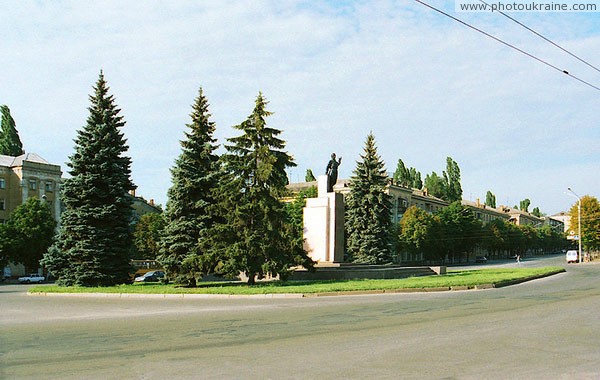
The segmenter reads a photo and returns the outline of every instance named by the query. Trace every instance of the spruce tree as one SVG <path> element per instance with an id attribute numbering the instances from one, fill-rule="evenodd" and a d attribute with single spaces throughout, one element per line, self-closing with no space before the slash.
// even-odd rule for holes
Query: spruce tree
<path id="1" fill-rule="evenodd" d="M 13 156 L 15 157 L 24 154 L 24 150 L 17 131 L 14 119 L 12 117 L 9 108 L 5 105 L 1 105 L 0 110 L 2 115 L 1 119 L 0 140 L 0 154 L 4 155 Z"/>
<path id="2" fill-rule="evenodd" d="M 266 119 L 272 113 L 266 110 L 267 102 L 259 92 L 252 114 L 243 122 L 233 127 L 243 133 L 239 136 L 228 139 L 231 144 L 226 146 L 227 153 L 222 156 L 226 178 L 222 183 L 220 202 L 225 222 L 219 226 L 212 236 L 217 240 L 213 245 L 220 250 L 224 272 L 235 277 L 241 272 L 246 274 L 249 284 L 254 284 L 255 277 L 262 278 L 268 274 L 286 276 L 290 267 L 296 265 L 312 266 L 312 262 L 302 247 L 302 241 L 295 238 L 293 226 L 287 221 L 285 205 L 280 199 L 286 192 L 287 179 L 286 168 L 294 166 L 293 158 L 284 150 L 286 142 L 278 137 L 282 131 L 267 126 Z"/>
<path id="3" fill-rule="evenodd" d="M 108 93 L 109 89 L 101 72 L 94 88 L 94 94 L 90 96 L 89 114 L 86 126 L 79 130 L 75 142 L 75 151 L 67 164 L 70 169 L 71 178 L 66 179 L 62 187 L 62 199 L 65 209 L 61 217 L 61 224 L 58 238 L 43 259 L 43 264 L 57 277 L 59 285 L 98 286 L 108 286 L 123 283 L 129 280 L 130 267 L 129 256 L 132 241 L 130 225 L 132 215 L 131 200 L 128 192 L 135 188 L 130 178 L 131 159 L 124 155 L 128 149 L 123 134 L 119 131 L 125 124 L 113 96 Z"/>
<path id="4" fill-rule="evenodd" d="M 212 228 L 216 217 L 214 210 L 214 193 L 219 181 L 219 167 L 218 156 L 214 153 L 217 148 L 213 134 L 215 130 L 215 123 L 209 120 L 208 103 L 201 88 L 192 108 L 191 123 L 186 125 L 185 140 L 181 141 L 182 151 L 171 170 L 172 185 L 168 192 L 168 200 L 165 214 L 166 224 L 161 245 L 161 250 L 158 260 L 167 271 L 169 279 L 195 286 L 196 271 L 201 274 L 211 272 L 217 264 L 210 256 L 208 251 L 199 249 L 199 240 L 205 236 L 208 229 Z M 183 269 L 183 263 L 187 259 L 187 265 Z"/>
<path id="5" fill-rule="evenodd" d="M 347 249 L 350 261 L 363 264 L 382 264 L 391 262 L 393 257 L 393 245 L 391 213 L 392 202 L 390 196 L 385 193 L 388 178 L 384 167 L 384 163 L 378 155 L 374 137 L 372 133 L 367 138 L 362 161 L 358 162 L 351 179 L 350 192 L 347 198 L 346 213 Z"/>

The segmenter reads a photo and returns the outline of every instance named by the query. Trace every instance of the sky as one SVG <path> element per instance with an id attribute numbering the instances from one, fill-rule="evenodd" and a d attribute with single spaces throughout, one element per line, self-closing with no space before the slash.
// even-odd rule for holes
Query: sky
<path id="1" fill-rule="evenodd" d="M 76 134 L 86 123 L 90 94 L 102 70 L 125 120 L 124 133 L 132 160 L 132 177 L 139 195 L 165 206 L 171 178 L 170 170 L 179 153 L 194 99 L 202 87 L 217 129 L 215 135 L 221 145 L 239 132 L 231 128 L 249 117 L 259 91 L 269 100 L 267 124 L 279 130 L 298 166 L 287 171 L 292 182 L 303 181 L 307 168 L 321 176 L 332 152 L 343 158 L 339 178 L 349 178 L 361 158 L 368 133 L 374 133 L 378 151 L 389 173 L 393 173 L 399 159 L 425 176 L 434 171 L 440 176 L 450 156 L 460 167 L 464 200 L 484 200 L 488 190 L 495 194 L 498 205 L 514 206 L 526 198 L 548 216 L 569 209 L 577 200 L 566 192 L 570 186 L 578 195 L 600 196 L 600 130 L 597 115 L 600 91 L 411 0 L 387 1 L 216 1 L 3 1 L 0 16 L 0 103 L 9 106 L 26 152 L 35 152 L 51 163 L 59 164 L 67 178 L 69 156 L 73 154 Z M 600 73 L 499 14 L 455 12 L 455 1 L 426 0 L 430 4 L 600 88 Z M 516 12 L 509 15 L 593 65 L 600 68 L 600 13 L 570 12 Z"/>

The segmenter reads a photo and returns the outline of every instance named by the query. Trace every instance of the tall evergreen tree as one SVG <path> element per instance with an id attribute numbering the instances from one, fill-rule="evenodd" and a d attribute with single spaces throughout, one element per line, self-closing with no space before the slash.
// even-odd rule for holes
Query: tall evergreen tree
<path id="1" fill-rule="evenodd" d="M 167 271 L 169 278 L 178 282 L 186 282 L 190 286 L 194 286 L 196 275 L 209 272 L 216 266 L 216 262 L 205 252 L 199 250 L 199 240 L 214 224 L 216 216 L 213 208 L 215 203 L 214 193 L 219 181 L 219 170 L 216 140 L 213 136 L 216 124 L 210 120 L 209 105 L 201 87 L 192 108 L 191 123 L 186 125 L 185 140 L 181 141 L 182 151 L 171 170 L 172 185 L 168 192 L 168 200 L 165 213 L 166 225 L 161 245 L 161 250 L 158 260 Z M 188 264 L 185 269 L 181 266 L 187 258 Z"/>
<path id="2" fill-rule="evenodd" d="M 2 115 L 1 119 L 0 140 L 0 155 L 17 156 L 24 154 L 24 150 L 17 131 L 14 119 L 12 117 L 9 108 L 5 105 L 1 105 L 0 110 Z"/>
<path id="3" fill-rule="evenodd" d="M 94 94 L 90 96 L 89 114 L 86 126 L 79 130 L 75 142 L 75 151 L 67 164 L 70 169 L 71 178 L 66 179 L 62 187 L 62 199 L 65 209 L 61 218 L 61 225 L 57 241 L 49 250 L 42 261 L 57 278 L 60 285 L 107 286 L 126 282 L 129 278 L 130 267 L 129 256 L 132 241 L 130 225 L 132 215 L 131 200 L 127 192 L 135 188 L 130 178 L 131 159 L 125 155 L 128 149 L 125 138 L 120 130 L 125 124 L 120 112 L 101 72 L 94 88 Z"/>
<path id="4" fill-rule="evenodd" d="M 239 136 L 228 139 L 231 144 L 226 146 L 227 153 L 222 156 L 226 176 L 220 191 L 220 207 L 224 212 L 225 223 L 219 225 L 211 236 L 216 240 L 211 245 L 219 251 L 225 273 L 235 276 L 242 272 L 246 274 L 249 284 L 253 284 L 256 277 L 261 278 L 268 274 L 286 276 L 290 267 L 296 265 L 312 266 L 312 261 L 303 249 L 301 240 L 295 238 L 293 226 L 287 219 L 285 206 L 280 199 L 286 192 L 287 177 L 286 168 L 295 166 L 293 159 L 284 149 L 285 141 L 279 138 L 281 131 L 267 126 L 266 119 L 272 113 L 266 110 L 267 102 L 259 92 L 252 114 L 243 123 L 233 127 L 243 133 Z"/>
<path id="5" fill-rule="evenodd" d="M 392 232 L 391 211 L 392 204 L 391 197 L 384 192 L 387 184 L 387 177 L 384 164 L 377 152 L 374 135 L 370 133 L 367 137 L 362 161 L 358 162 L 351 180 L 351 191 L 347 198 L 346 209 L 346 215 L 347 247 L 350 260 L 356 263 L 373 264 L 380 264 L 392 262 L 393 240 Z"/>

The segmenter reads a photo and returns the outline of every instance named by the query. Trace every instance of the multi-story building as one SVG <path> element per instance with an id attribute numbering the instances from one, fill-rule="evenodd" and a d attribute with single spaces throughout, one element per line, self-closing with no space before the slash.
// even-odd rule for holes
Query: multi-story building
<path id="1" fill-rule="evenodd" d="M 62 171 L 59 165 L 51 164 L 35 153 L 27 153 L 16 157 L 0 155 L 0 223 L 4 223 L 15 208 L 26 202 L 28 198 L 33 197 L 45 200 L 50 206 L 53 216 L 58 223 L 60 219 L 61 207 L 59 197 Z"/>
<path id="2" fill-rule="evenodd" d="M 435 213 L 448 206 L 449 203 L 439 198 L 429 195 L 426 189 L 422 190 L 414 189 L 396 185 L 390 184 L 386 187 L 386 191 L 392 198 L 392 221 L 395 223 L 399 222 L 406 210 L 411 206 L 415 206 L 424 210 L 430 213 Z M 350 179 L 339 179 L 333 189 L 333 190 L 346 196 L 350 191 Z M 317 181 L 307 182 L 295 183 L 288 185 L 288 189 L 293 193 L 297 193 L 301 191 L 317 185 Z M 290 201 L 294 198 L 290 198 L 286 201 Z"/>
<path id="3" fill-rule="evenodd" d="M 562 222 L 563 226 L 563 232 L 566 232 L 570 230 L 571 224 L 571 216 L 566 212 L 561 212 L 548 217 L 551 219 L 557 221 Z"/>
<path id="4" fill-rule="evenodd" d="M 462 200 L 461 204 L 466 207 L 472 211 L 475 218 L 481 221 L 483 225 L 485 225 L 495 220 L 509 221 L 510 215 L 508 214 L 502 209 L 493 208 L 484 204 L 480 203 L 479 198 L 475 202 L 466 200 Z"/>

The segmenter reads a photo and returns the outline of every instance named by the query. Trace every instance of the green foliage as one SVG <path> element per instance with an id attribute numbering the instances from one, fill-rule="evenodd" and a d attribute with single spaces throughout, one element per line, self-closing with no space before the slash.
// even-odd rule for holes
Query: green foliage
<path id="1" fill-rule="evenodd" d="M 446 171 L 443 171 L 441 178 L 435 171 L 428 175 L 427 174 L 424 185 L 430 195 L 440 198 L 448 202 L 460 201 L 462 198 L 462 189 L 460 181 L 460 169 L 458 165 L 451 157 L 447 157 L 446 162 Z"/>
<path id="2" fill-rule="evenodd" d="M 168 192 L 168 200 L 164 216 L 166 223 L 158 260 L 165 269 L 170 280 L 194 286 L 196 276 L 212 272 L 217 264 L 213 257 L 200 248 L 202 238 L 218 219 L 214 209 L 216 201 L 214 193 L 218 186 L 220 173 L 219 169 L 218 156 L 214 153 L 217 148 L 216 140 L 213 136 L 215 129 L 215 123 L 211 121 L 207 100 L 201 87 L 192 108 L 191 123 L 186 125 L 188 130 L 185 134 L 185 140 L 181 141 L 182 150 L 171 171 L 172 185 Z M 183 263 L 187 258 L 188 262 L 183 269 Z"/>
<path id="3" fill-rule="evenodd" d="M 536 216 L 537 217 L 542 217 L 543 215 L 538 207 L 535 207 L 532 211 L 532 215 Z"/>
<path id="4" fill-rule="evenodd" d="M 440 232 L 440 222 L 439 218 L 415 206 L 412 206 L 407 209 L 399 223 L 399 236 L 398 238 L 400 251 L 403 251 L 415 254 L 424 253 L 426 260 L 440 260 L 444 257 L 440 256 L 442 252 L 439 248 Z"/>
<path id="5" fill-rule="evenodd" d="M 586 195 L 581 198 L 581 235 L 583 250 L 600 250 L 600 203 L 597 198 L 587 195 Z M 576 202 L 571 208 L 569 212 L 571 219 L 571 225 L 570 230 L 577 234 L 578 234 L 578 207 Z"/>
<path id="6" fill-rule="evenodd" d="M 317 186 L 313 186 L 309 188 L 301 191 L 297 194 L 292 202 L 286 204 L 286 211 L 288 220 L 293 227 L 294 235 L 302 241 L 303 237 L 303 208 L 305 207 L 307 198 L 314 198 L 318 196 Z"/>
<path id="7" fill-rule="evenodd" d="M 370 133 L 367 137 L 363 154 L 354 171 L 351 180 L 351 190 L 346 199 L 346 223 L 348 256 L 351 262 L 367 264 L 382 264 L 392 262 L 393 258 L 393 245 L 394 241 L 392 233 L 391 212 L 392 203 L 391 198 L 385 191 L 388 180 L 383 162 L 377 152 L 374 135 Z"/>
<path id="8" fill-rule="evenodd" d="M 540 249 L 547 253 L 553 252 L 566 247 L 568 243 L 565 238 L 564 233 L 553 230 L 549 225 L 545 225 L 538 228 L 531 226 L 518 226 L 503 220 L 494 220 L 487 224 L 483 229 L 483 238 L 479 244 L 493 255 L 498 256 L 502 254 L 511 255 L 523 255 L 530 249 L 536 250 Z"/>
<path id="9" fill-rule="evenodd" d="M 439 244 L 439 248 L 443 255 L 454 259 L 457 255 L 461 255 L 471 252 L 478 242 L 481 234 L 481 223 L 474 216 L 472 210 L 462 205 L 459 200 L 451 204 L 447 207 L 439 211 L 437 215 L 440 220 L 442 237 Z"/>
<path id="10" fill-rule="evenodd" d="M 24 150 L 17 131 L 14 119 L 12 117 L 9 109 L 5 104 L 0 107 L 1 116 L 0 141 L 0 155 L 17 156 L 24 154 Z"/>
<path id="11" fill-rule="evenodd" d="M 204 244 L 222 260 L 220 270 L 229 275 L 236 276 L 241 272 L 245 273 L 249 284 L 253 284 L 256 278 L 262 278 L 267 275 L 286 277 L 291 266 L 302 265 L 312 268 L 313 263 L 305 252 L 292 224 L 288 220 L 285 206 L 280 199 L 286 192 L 287 179 L 286 168 L 295 166 L 292 157 L 284 150 L 285 142 L 278 137 L 282 131 L 267 126 L 266 119 L 272 113 L 266 110 L 267 102 L 259 92 L 252 114 L 243 122 L 233 128 L 241 131 L 242 135 L 228 139 L 231 145 L 226 145 L 227 153 L 222 156 L 225 176 L 219 191 L 220 208 L 224 222 L 216 226 Z"/>
<path id="12" fill-rule="evenodd" d="M 525 199 L 520 202 L 520 204 L 519 209 L 524 212 L 528 212 L 528 209 L 531 203 L 532 202 L 528 199 Z"/>
<path id="13" fill-rule="evenodd" d="M 461 201 L 462 197 L 462 189 L 460 181 L 461 180 L 460 169 L 458 165 L 451 157 L 447 157 L 446 162 L 446 170 L 443 174 L 446 191 L 445 200 L 451 202 Z"/>
<path id="14" fill-rule="evenodd" d="M 312 182 L 317 180 L 313 173 L 311 169 L 307 169 L 305 176 L 305 182 Z"/>
<path id="15" fill-rule="evenodd" d="M 0 224 L 0 268 L 3 269 L 14 256 L 16 240 L 12 237 L 16 235 L 12 227 L 7 223 L 3 223 L 5 224 Z"/>
<path id="16" fill-rule="evenodd" d="M 414 168 L 407 168 L 401 159 L 399 159 L 397 165 L 396 170 L 393 176 L 393 183 L 400 186 L 411 188 L 421 189 L 423 187 L 423 183 L 421 179 L 421 173 Z"/>
<path id="17" fill-rule="evenodd" d="M 125 124 L 112 96 L 101 72 L 90 99 L 89 114 L 86 125 L 79 131 L 75 140 L 75 151 L 67 164 L 70 169 L 71 178 L 66 179 L 62 187 L 62 199 L 65 209 L 62 214 L 59 234 L 56 242 L 41 261 L 57 278 L 60 285 L 96 286 L 106 286 L 128 282 L 130 270 L 129 255 L 132 242 L 130 224 L 132 216 L 131 201 L 127 193 L 135 188 L 130 179 L 131 159 L 124 155 L 128 149 L 126 142 L 120 130 Z"/>
<path id="18" fill-rule="evenodd" d="M 486 205 L 492 208 L 496 208 L 496 197 L 491 191 L 487 191 L 486 195 L 486 199 L 485 204 Z"/>
<path id="19" fill-rule="evenodd" d="M 27 271 L 36 271 L 40 266 L 40 261 L 52 243 L 55 233 L 56 222 L 53 217 L 48 204 L 35 198 L 30 198 L 23 204 L 18 206 L 11 214 L 6 226 L 6 230 L 10 232 L 10 237 L 12 241 L 11 248 L 11 261 L 23 264 Z"/>
<path id="20" fill-rule="evenodd" d="M 133 234 L 134 252 L 132 258 L 139 259 L 154 259 L 158 256 L 160 249 L 160 244 L 165 225 L 165 220 L 162 213 L 149 213 L 141 216 L 138 222 L 136 223 Z"/>
<path id="21" fill-rule="evenodd" d="M 426 175 L 424 183 L 424 187 L 427 191 L 429 195 L 442 199 L 446 198 L 446 193 L 445 184 L 442 177 L 441 177 L 434 171 L 430 174 Z"/>

